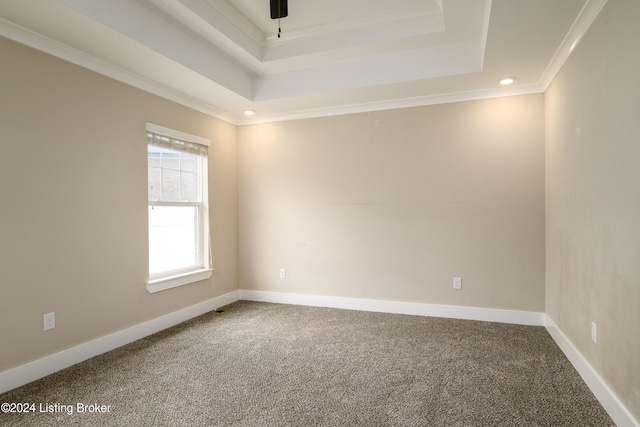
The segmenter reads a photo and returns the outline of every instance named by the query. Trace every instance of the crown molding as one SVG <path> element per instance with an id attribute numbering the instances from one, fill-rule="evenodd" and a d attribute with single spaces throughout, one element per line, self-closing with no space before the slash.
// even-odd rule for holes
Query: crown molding
<path id="1" fill-rule="evenodd" d="M 579 44 L 589 29 L 596 20 L 606 5 L 609 0 L 587 0 L 581 11 L 563 40 L 555 54 L 540 78 L 539 83 L 545 92 L 571 54 Z"/>
<path id="2" fill-rule="evenodd" d="M 281 113 L 270 115 L 263 115 L 259 117 L 249 117 L 239 121 L 238 125 L 244 125 L 304 119 L 342 115 L 387 110 L 389 110 L 443 104 L 468 101 L 523 95 L 543 93 L 544 89 L 538 84 L 531 84 L 505 88 L 490 88 L 479 90 L 447 93 L 381 101 L 300 110 L 290 113 Z"/>
<path id="3" fill-rule="evenodd" d="M 265 35 L 268 45 L 271 46 L 297 42 L 309 39 L 325 38 L 330 35 L 366 31 L 372 34 L 376 32 L 384 31 L 387 26 L 394 25 L 401 29 L 414 25 L 413 22 L 417 19 L 422 22 L 422 33 L 429 33 L 444 30 L 444 17 L 441 5 L 438 10 L 430 9 L 423 5 L 414 4 L 397 10 L 380 12 L 372 15 L 368 15 L 355 19 L 351 19 L 303 28 L 286 32 L 286 38 L 277 38 L 277 34 Z M 438 23 L 437 30 L 430 30 L 429 27 Z"/>
<path id="4" fill-rule="evenodd" d="M 35 49 L 142 90 L 236 125 L 240 125 L 331 116 L 448 103 L 545 92 L 555 77 L 606 5 L 609 0 L 588 0 L 539 80 L 536 84 L 517 86 L 509 88 L 490 88 L 478 90 L 430 95 L 407 98 L 305 109 L 262 116 L 247 117 L 231 114 L 192 96 L 186 95 L 163 84 L 109 63 L 9 21 L 0 17 L 0 35 Z"/>
<path id="5" fill-rule="evenodd" d="M 198 13 L 204 13 L 203 7 L 198 7 L 198 3 L 203 3 L 215 10 L 216 15 L 222 20 L 226 21 L 233 25 L 235 28 L 262 48 L 267 47 L 266 34 L 256 26 L 233 6 L 228 1 L 216 0 L 181 0 L 179 1 L 190 9 L 195 11 L 197 7 Z M 229 37 L 233 39 L 234 37 Z"/>
<path id="6" fill-rule="evenodd" d="M 132 72 L 99 59 L 69 46 L 4 19 L 0 17 L 0 35 L 14 41 L 97 73 L 144 91 L 231 123 L 237 124 L 237 118 L 209 104 L 178 92 L 156 81 L 151 80 Z"/>

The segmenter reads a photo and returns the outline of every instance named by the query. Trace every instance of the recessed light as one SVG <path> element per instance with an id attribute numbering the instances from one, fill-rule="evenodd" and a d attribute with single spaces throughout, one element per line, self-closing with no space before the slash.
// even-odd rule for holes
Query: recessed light
<path id="1" fill-rule="evenodd" d="M 251 116 L 255 114 L 255 110 L 249 109 L 245 110 L 244 109 L 244 114 L 247 116 Z"/>
<path id="2" fill-rule="evenodd" d="M 514 78 L 510 77 L 506 78 L 504 78 L 500 80 L 500 84 L 504 86 L 506 86 L 510 85 L 514 82 Z"/>

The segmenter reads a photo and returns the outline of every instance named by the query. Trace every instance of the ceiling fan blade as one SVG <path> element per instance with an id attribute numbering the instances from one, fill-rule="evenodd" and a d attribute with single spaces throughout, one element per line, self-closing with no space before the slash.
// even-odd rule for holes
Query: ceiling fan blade
<path id="1" fill-rule="evenodd" d="M 270 0 L 271 19 L 276 19 L 283 18 L 288 16 L 288 7 L 287 0 Z"/>

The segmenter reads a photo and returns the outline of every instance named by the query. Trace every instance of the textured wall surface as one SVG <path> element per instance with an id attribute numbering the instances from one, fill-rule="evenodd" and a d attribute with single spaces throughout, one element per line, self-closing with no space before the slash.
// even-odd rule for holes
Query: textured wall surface
<path id="1" fill-rule="evenodd" d="M 0 301 L 1 371 L 23 364 L 237 289 L 237 127 L 7 40 L 0 39 L 1 64 L 0 129 L 0 277 L 2 294 Z M 147 230 L 147 147 L 145 125 L 147 121 L 210 139 L 212 143 L 209 157 L 211 221 L 215 273 L 211 280 L 153 294 L 146 292 L 148 268 Z M 43 313 L 56 312 L 56 329 L 43 332 Z"/>
<path id="2" fill-rule="evenodd" d="M 618 396 L 636 419 L 640 419 L 640 280 L 640 85 L 637 80 L 640 67 L 640 2 L 633 0 L 611 0 L 547 91 L 546 97 L 546 310 L 549 315 Z M 591 321 L 597 324 L 597 344 L 591 340 Z"/>
<path id="3" fill-rule="evenodd" d="M 544 101 L 542 95 L 523 96 L 296 121 L 243 126 L 239 130 L 240 242 L 240 288 L 246 289 L 544 312 Z M 463 291 L 453 291 L 452 277 L 463 277 Z M 287 279 L 278 278 L 279 268 L 286 268 Z"/>

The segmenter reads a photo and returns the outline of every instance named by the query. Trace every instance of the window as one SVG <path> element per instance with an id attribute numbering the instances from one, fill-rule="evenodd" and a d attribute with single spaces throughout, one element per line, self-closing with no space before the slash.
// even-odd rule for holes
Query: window
<path id="1" fill-rule="evenodd" d="M 207 152 L 209 140 L 152 124 L 147 122 L 146 126 L 148 143 L 148 219 L 149 241 L 149 281 L 147 287 L 148 292 L 156 292 L 212 277 L 208 224 L 207 185 Z"/>

